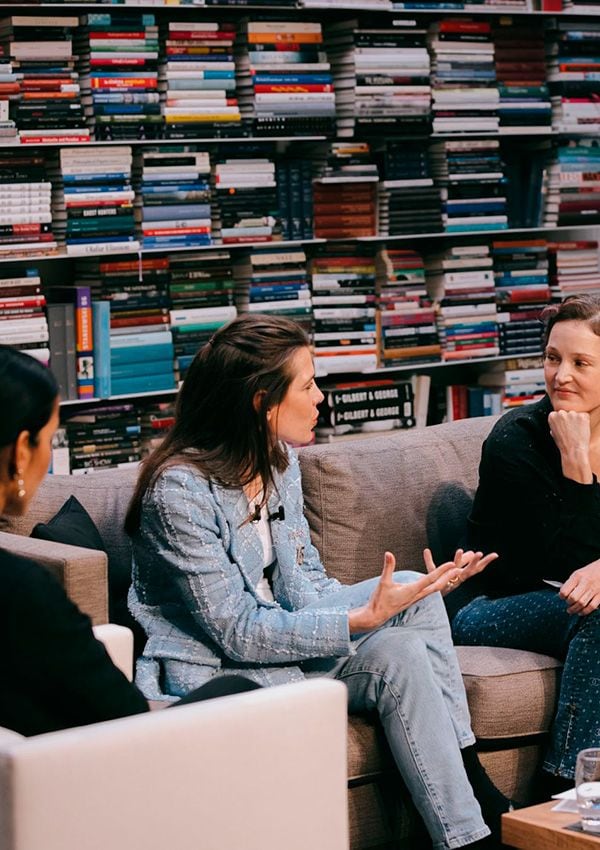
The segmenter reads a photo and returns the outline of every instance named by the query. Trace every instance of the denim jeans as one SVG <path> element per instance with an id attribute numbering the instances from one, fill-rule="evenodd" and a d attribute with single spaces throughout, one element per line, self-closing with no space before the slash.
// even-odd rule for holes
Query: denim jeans
<path id="1" fill-rule="evenodd" d="M 356 655 L 340 659 L 317 659 L 302 665 L 307 675 L 328 675 L 344 682 L 348 689 L 349 711 L 354 713 L 377 712 L 396 764 L 426 825 L 436 849 L 461 847 L 487 836 L 489 832 L 464 770 L 460 749 L 474 743 L 466 697 L 444 606 L 440 594 L 435 593 L 390 620 L 381 628 L 368 634 L 355 636 Z M 344 606 L 348 609 L 363 605 L 371 595 L 378 578 L 346 587 L 320 600 L 314 607 Z M 395 581 L 409 582 L 421 577 L 418 573 L 403 571 L 395 573 Z"/>
<path id="2" fill-rule="evenodd" d="M 586 616 L 568 615 L 566 602 L 553 590 L 543 590 L 497 599 L 480 596 L 470 602 L 455 615 L 452 625 L 454 639 L 456 644 L 497 646 L 528 650 L 551 655 L 564 661 L 556 715 L 551 728 L 549 745 L 543 766 L 548 772 L 567 778 L 574 778 L 576 756 L 581 749 L 600 746 L 600 609 Z"/>

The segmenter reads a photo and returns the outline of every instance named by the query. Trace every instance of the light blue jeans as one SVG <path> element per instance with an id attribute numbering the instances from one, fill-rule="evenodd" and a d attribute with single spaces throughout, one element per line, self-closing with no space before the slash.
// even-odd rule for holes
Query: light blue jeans
<path id="1" fill-rule="evenodd" d="M 348 689 L 349 711 L 353 713 L 377 712 L 396 764 L 432 839 L 434 849 L 459 848 L 485 837 L 491 832 L 483 820 L 480 807 L 465 774 L 460 749 L 474 743 L 466 697 L 444 605 L 439 593 L 434 593 L 390 620 L 381 628 L 369 634 L 355 636 L 356 655 L 341 659 L 317 659 L 302 665 L 307 675 L 326 675 L 344 682 Z M 348 609 L 363 605 L 374 591 L 378 578 L 345 587 L 310 607 L 344 606 Z M 423 576 L 419 573 L 404 571 L 395 573 L 395 581 L 410 582 Z"/>

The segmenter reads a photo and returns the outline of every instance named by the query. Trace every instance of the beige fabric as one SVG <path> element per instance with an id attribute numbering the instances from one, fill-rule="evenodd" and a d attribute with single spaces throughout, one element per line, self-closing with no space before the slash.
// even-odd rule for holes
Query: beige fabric
<path id="1" fill-rule="evenodd" d="M 186 850 L 348 850 L 348 820 L 346 778 L 346 694 L 344 686 L 326 679 L 258 690 L 248 693 L 28 739 L 0 754 L 0 850 L 164 850 L 171 847 Z"/>
<path id="2" fill-rule="evenodd" d="M 133 679 L 133 655 L 134 647 L 133 634 L 130 629 L 114 624 L 105 624 L 103 625 L 95 626 L 93 630 L 97 639 L 103 643 L 109 655 L 115 666 L 119 668 L 130 681 Z"/>
<path id="3" fill-rule="evenodd" d="M 537 766 L 543 757 L 544 747 L 543 743 L 539 745 L 533 745 L 490 752 L 484 750 L 479 752 L 480 761 L 493 782 L 500 791 L 510 799 L 522 804 L 528 804 L 532 802 L 530 796 L 533 777 Z"/>

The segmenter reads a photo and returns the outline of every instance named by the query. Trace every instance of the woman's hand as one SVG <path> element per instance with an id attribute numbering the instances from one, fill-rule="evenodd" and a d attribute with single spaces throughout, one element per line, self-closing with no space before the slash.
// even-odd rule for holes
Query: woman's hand
<path id="1" fill-rule="evenodd" d="M 550 432 L 561 454 L 562 471 L 564 476 L 579 483 L 588 484 L 593 482 L 593 476 L 589 458 L 591 431 L 590 418 L 588 413 L 575 411 L 559 410 L 550 412 L 548 419 Z"/>
<path id="2" fill-rule="evenodd" d="M 558 594 L 570 604 L 566 611 L 571 614 L 587 615 L 600 607 L 600 558 L 585 566 L 574 571 L 571 575 L 563 584 Z"/>
<path id="3" fill-rule="evenodd" d="M 454 562 L 448 562 L 432 570 L 421 578 L 409 583 L 396 583 L 393 578 L 396 562 L 393 553 L 385 552 L 384 565 L 380 580 L 373 593 L 365 606 L 350 610 L 348 614 L 351 634 L 367 632 L 380 627 L 391 618 L 432 593 L 443 590 L 447 585 L 460 571 Z"/>
<path id="4" fill-rule="evenodd" d="M 453 565 L 457 571 L 454 577 L 449 578 L 446 582 L 445 586 L 441 589 L 441 593 L 445 595 L 458 587 L 458 585 L 484 570 L 490 563 L 498 557 L 497 553 L 490 553 L 484 557 L 482 552 L 465 551 L 458 549 L 455 553 L 454 560 L 441 566 Z M 424 560 L 429 576 L 437 569 L 433 559 L 432 554 L 430 549 L 426 548 L 423 553 Z"/>

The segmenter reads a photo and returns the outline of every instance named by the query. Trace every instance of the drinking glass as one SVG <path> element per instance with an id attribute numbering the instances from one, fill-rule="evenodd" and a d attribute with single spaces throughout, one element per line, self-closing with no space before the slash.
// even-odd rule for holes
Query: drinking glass
<path id="1" fill-rule="evenodd" d="M 577 756 L 575 780 L 578 810 L 581 818 L 581 824 L 584 831 L 600 834 L 600 748 L 589 748 L 581 751 Z"/>

